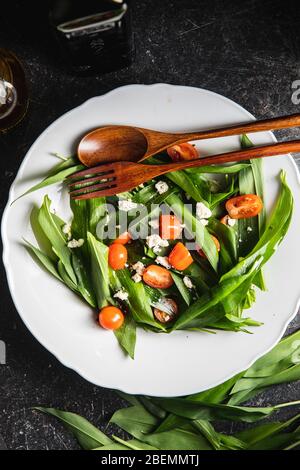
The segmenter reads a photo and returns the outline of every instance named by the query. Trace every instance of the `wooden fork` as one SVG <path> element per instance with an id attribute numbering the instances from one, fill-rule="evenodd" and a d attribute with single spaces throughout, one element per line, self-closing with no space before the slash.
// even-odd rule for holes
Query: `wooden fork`
<path id="1" fill-rule="evenodd" d="M 175 163 L 156 165 L 128 162 L 115 162 L 102 165 L 75 173 L 68 178 L 71 199 L 89 199 L 98 197 L 109 196 L 128 191 L 151 179 L 173 171 L 196 167 L 234 162 L 239 162 L 252 159 L 286 154 L 292 152 L 300 152 L 300 140 L 292 141 L 245 149 L 193 160 Z"/>

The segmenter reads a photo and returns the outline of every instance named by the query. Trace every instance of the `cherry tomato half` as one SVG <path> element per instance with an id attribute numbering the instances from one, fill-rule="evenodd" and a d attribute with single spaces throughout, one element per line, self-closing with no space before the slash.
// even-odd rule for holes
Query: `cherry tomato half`
<path id="1" fill-rule="evenodd" d="M 106 306 L 100 310 L 98 319 L 100 324 L 104 329 L 111 330 L 115 330 L 121 327 L 124 321 L 124 316 L 121 310 L 118 308 L 114 306 Z"/>
<path id="2" fill-rule="evenodd" d="M 218 252 L 219 252 L 221 248 L 219 240 L 214 236 L 212 234 L 211 237 L 215 245 Z M 206 254 L 204 252 L 201 248 L 198 248 L 197 251 L 199 255 L 205 258 L 207 258 Z"/>
<path id="3" fill-rule="evenodd" d="M 168 260 L 172 267 L 176 269 L 181 271 L 186 269 L 192 264 L 193 260 L 193 259 L 189 251 L 182 242 L 178 242 L 174 247 L 169 255 Z"/>
<path id="4" fill-rule="evenodd" d="M 109 246 L 108 261 L 109 264 L 112 269 L 117 270 L 124 269 L 128 257 L 127 250 L 122 244 L 117 243 L 113 243 Z"/>
<path id="5" fill-rule="evenodd" d="M 171 287 L 174 281 L 170 273 L 167 269 L 157 265 L 150 265 L 146 267 L 143 273 L 143 281 L 148 285 L 154 288 L 160 288 L 165 289 Z"/>
<path id="6" fill-rule="evenodd" d="M 262 199 L 258 196 L 253 194 L 247 194 L 245 195 L 238 196 L 228 200 L 225 205 L 226 209 L 228 213 L 231 218 L 236 219 L 250 218 L 255 216 L 259 214 L 263 207 Z"/>
<path id="7" fill-rule="evenodd" d="M 160 237 L 163 239 L 174 240 L 180 237 L 182 231 L 182 227 L 180 222 L 178 218 L 174 215 L 169 215 L 165 214 L 160 216 Z"/>
<path id="8" fill-rule="evenodd" d="M 197 150 L 192 144 L 188 143 L 182 143 L 168 148 L 167 151 L 168 154 L 173 161 L 176 162 L 184 160 L 191 160 L 199 158 L 199 155 Z"/>
<path id="9" fill-rule="evenodd" d="M 125 245 L 132 240 L 132 238 L 129 232 L 125 232 L 119 235 L 119 237 L 114 240 L 113 243 L 124 245 Z"/>

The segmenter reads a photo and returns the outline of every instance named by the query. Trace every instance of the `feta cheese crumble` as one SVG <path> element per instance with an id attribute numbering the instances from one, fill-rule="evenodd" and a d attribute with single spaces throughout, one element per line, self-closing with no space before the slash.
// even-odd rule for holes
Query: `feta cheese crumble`
<path id="1" fill-rule="evenodd" d="M 126 291 L 122 290 L 120 290 L 116 292 L 113 296 L 113 297 L 124 301 L 125 300 L 127 300 L 129 295 Z"/>
<path id="2" fill-rule="evenodd" d="M 155 185 L 155 187 L 157 191 L 159 194 L 163 194 L 168 191 L 169 187 L 167 183 L 163 181 L 158 181 Z"/>
<path id="3" fill-rule="evenodd" d="M 118 203 L 119 210 L 121 210 L 127 212 L 133 209 L 137 208 L 137 203 L 134 202 L 130 200 L 119 200 Z"/>
<path id="4" fill-rule="evenodd" d="M 206 219 L 200 219 L 200 223 L 204 226 L 208 225 L 208 220 Z"/>
<path id="5" fill-rule="evenodd" d="M 201 202 L 197 202 L 196 207 L 196 215 L 198 219 L 207 219 L 211 217 L 212 213 L 210 209 L 204 204 Z"/>
<path id="6" fill-rule="evenodd" d="M 227 225 L 231 227 L 233 227 L 236 223 L 236 219 L 231 219 L 233 218 L 228 217 L 227 221 Z"/>
<path id="7" fill-rule="evenodd" d="M 251 231 L 253 230 L 251 226 L 248 226 L 247 229 L 248 234 L 249 232 L 253 232 Z"/>
<path id="8" fill-rule="evenodd" d="M 183 281 L 183 282 L 188 289 L 192 289 L 194 286 L 191 280 L 188 276 L 184 276 Z"/>
<path id="9" fill-rule="evenodd" d="M 67 235 L 69 241 L 71 238 L 71 223 L 67 223 L 63 226 L 62 230 L 65 235 Z"/>
<path id="10" fill-rule="evenodd" d="M 168 257 L 166 256 L 157 256 L 155 260 L 156 263 L 159 264 L 167 269 L 170 269 L 171 267 L 170 262 L 169 264 Z"/>
<path id="11" fill-rule="evenodd" d="M 169 246 L 169 242 L 168 241 L 163 239 L 157 234 L 153 234 L 146 237 L 146 242 L 150 249 L 153 249 L 154 253 L 158 254 L 161 248 Z"/>
<path id="12" fill-rule="evenodd" d="M 140 261 L 136 262 L 136 263 L 132 265 L 133 270 L 136 271 L 137 274 L 142 275 L 145 269 L 145 265 Z"/>
<path id="13" fill-rule="evenodd" d="M 77 248 L 81 247 L 84 243 L 84 240 L 82 239 L 77 239 L 79 240 L 73 239 L 69 241 L 67 245 L 70 248 Z"/>
<path id="14" fill-rule="evenodd" d="M 142 278 L 141 275 L 140 275 L 137 273 L 136 273 L 132 276 L 132 280 L 136 283 L 141 282 Z"/>

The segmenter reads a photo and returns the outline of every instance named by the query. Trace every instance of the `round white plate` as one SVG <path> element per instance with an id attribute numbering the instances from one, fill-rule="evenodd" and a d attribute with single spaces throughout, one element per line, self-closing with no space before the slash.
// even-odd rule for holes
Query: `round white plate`
<path id="1" fill-rule="evenodd" d="M 162 84 L 150 85 L 132 85 L 119 88 L 103 96 L 92 98 L 82 105 L 65 114 L 44 131 L 28 152 L 12 185 L 7 206 L 2 220 L 2 235 L 4 246 L 4 260 L 11 294 L 21 317 L 34 336 L 65 365 L 77 371 L 81 376 L 97 385 L 121 390 L 133 394 L 144 394 L 158 396 L 179 396 L 198 392 L 216 385 L 250 366 L 254 361 L 273 347 L 283 334 L 288 323 L 297 312 L 300 289 L 298 273 L 300 262 L 299 236 L 300 232 L 300 191 L 298 170 L 290 156 L 264 159 L 267 209 L 271 207 L 278 193 L 279 185 L 278 176 L 281 169 L 287 171 L 287 178 L 295 199 L 295 210 L 289 232 L 276 253 L 268 263 L 265 270 L 268 291 L 264 293 L 258 292 L 256 305 L 248 312 L 251 317 L 264 323 L 262 327 L 253 328 L 253 334 L 225 332 L 215 334 L 181 331 L 168 335 L 151 333 L 138 329 L 135 361 L 125 357 L 112 333 L 103 330 L 95 324 L 91 310 L 74 294 L 34 263 L 22 243 L 22 237 L 34 241 L 29 222 L 29 214 L 34 203 L 40 205 L 44 194 L 49 193 L 59 214 L 67 215 L 68 200 L 59 187 L 49 187 L 21 199 L 11 206 L 13 200 L 41 178 L 56 162 L 53 152 L 68 155 L 72 154 L 81 135 L 93 128 L 109 124 L 121 124 L 136 125 L 166 131 L 190 131 L 244 122 L 254 119 L 248 112 L 233 102 L 219 95 L 202 89 Z M 213 154 L 239 148 L 238 136 L 222 139 L 202 141 L 197 145 L 203 155 Z M 270 132 L 250 135 L 255 144 L 272 142 L 276 139 Z"/>

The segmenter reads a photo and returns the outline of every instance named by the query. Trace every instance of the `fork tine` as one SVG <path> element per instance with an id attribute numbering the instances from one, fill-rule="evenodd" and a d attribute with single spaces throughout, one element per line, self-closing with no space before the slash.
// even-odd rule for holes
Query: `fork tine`
<path id="1" fill-rule="evenodd" d="M 107 176 L 110 178 L 108 175 L 113 175 L 113 171 L 111 169 L 111 171 L 99 174 L 96 176 L 88 178 L 84 178 L 80 180 L 73 181 L 69 183 L 68 184 L 69 188 L 72 188 L 79 185 L 85 185 L 86 183 L 90 183 L 98 181 L 101 179 L 106 177 Z"/>
<path id="2" fill-rule="evenodd" d="M 70 195 L 72 199 L 81 200 L 85 200 L 100 197 L 107 196 L 111 196 L 116 194 L 116 190 L 115 189 L 117 185 L 115 184 L 114 184 L 110 186 L 103 187 L 103 189 L 99 191 L 90 192 L 82 193 L 84 194 L 74 195 L 71 191 Z"/>
<path id="3" fill-rule="evenodd" d="M 104 173 L 110 172 L 114 171 L 113 164 L 102 164 L 104 165 L 99 165 L 95 167 L 85 169 L 75 173 L 69 175 L 68 180 L 76 179 L 90 175 Z"/>
<path id="4" fill-rule="evenodd" d="M 70 191 L 70 195 L 72 196 L 82 194 L 82 193 L 93 192 L 99 189 L 99 190 L 105 187 L 109 187 L 114 183 L 115 179 L 115 178 L 104 179 L 103 181 L 99 181 L 99 177 L 98 179 L 96 179 L 100 182 L 98 184 L 83 186 L 80 188 L 73 190 Z"/>

